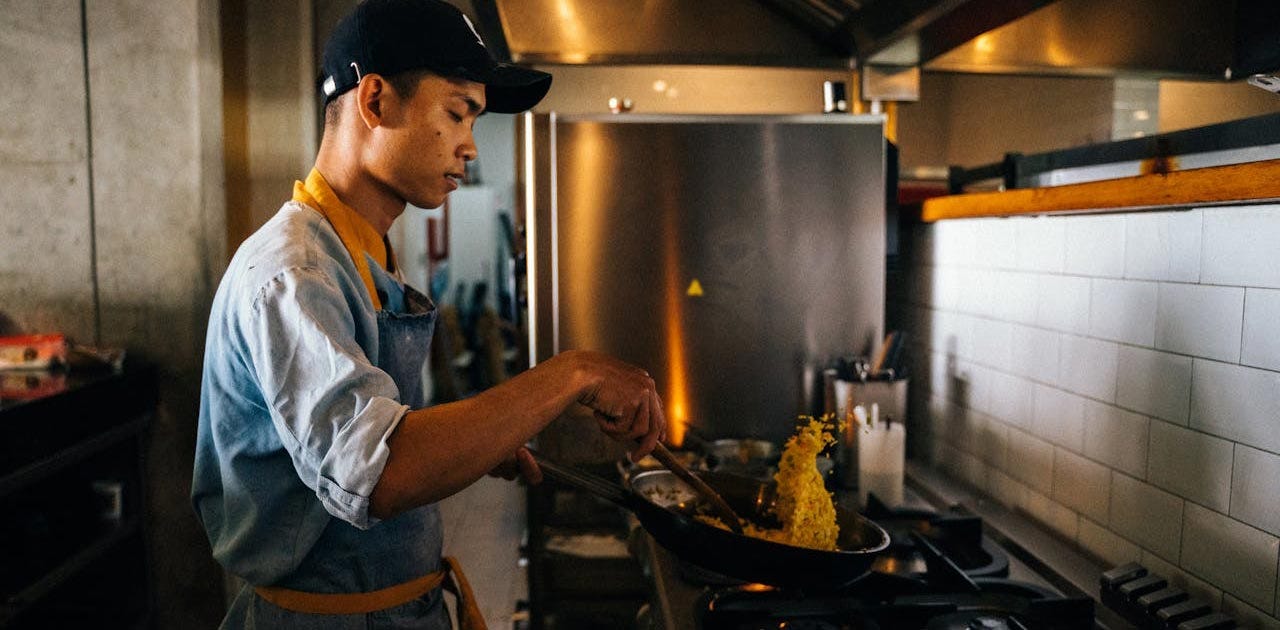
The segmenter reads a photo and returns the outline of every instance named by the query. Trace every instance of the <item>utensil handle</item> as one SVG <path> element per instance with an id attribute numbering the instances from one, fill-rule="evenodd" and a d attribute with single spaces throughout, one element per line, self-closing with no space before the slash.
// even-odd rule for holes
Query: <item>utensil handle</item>
<path id="1" fill-rule="evenodd" d="M 592 474 L 577 470 L 566 466 L 562 466 L 545 458 L 542 454 L 530 447 L 529 451 L 537 464 L 547 478 L 584 491 L 607 500 L 628 509 L 632 507 L 628 500 L 628 493 L 624 488 L 610 481 Z"/>
<path id="2" fill-rule="evenodd" d="M 683 481 L 690 485 L 709 501 L 718 515 L 735 534 L 743 534 L 741 520 L 719 494 L 702 480 L 695 476 L 680 463 L 661 442 L 657 442 L 651 454 L 668 469 Z"/>

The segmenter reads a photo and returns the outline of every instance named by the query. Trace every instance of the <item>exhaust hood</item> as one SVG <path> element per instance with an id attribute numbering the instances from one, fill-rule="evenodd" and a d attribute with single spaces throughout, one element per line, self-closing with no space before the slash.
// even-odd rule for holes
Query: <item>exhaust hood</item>
<path id="1" fill-rule="evenodd" d="M 853 68 L 865 65 L 920 66 L 927 70 L 989 73 L 1106 76 L 1130 75 L 1202 79 L 1231 79 L 1280 68 L 1280 3 L 1275 0 L 517 0 L 470 0 L 470 7 L 490 48 L 501 58 L 524 64 L 695 64 L 835 68 Z"/>

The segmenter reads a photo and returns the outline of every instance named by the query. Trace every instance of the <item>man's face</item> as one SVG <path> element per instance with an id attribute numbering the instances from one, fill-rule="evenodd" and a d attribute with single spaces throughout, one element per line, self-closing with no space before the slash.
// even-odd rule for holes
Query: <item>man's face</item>
<path id="1" fill-rule="evenodd" d="M 376 153 L 370 156 L 380 180 L 408 202 L 421 208 L 432 208 L 442 205 L 449 192 L 457 188 L 464 174 L 465 163 L 478 157 L 472 131 L 476 120 L 485 107 L 485 90 L 482 84 L 465 80 L 424 75 L 411 98 L 406 100 L 398 95 L 384 112 L 383 125 L 372 148 Z"/>

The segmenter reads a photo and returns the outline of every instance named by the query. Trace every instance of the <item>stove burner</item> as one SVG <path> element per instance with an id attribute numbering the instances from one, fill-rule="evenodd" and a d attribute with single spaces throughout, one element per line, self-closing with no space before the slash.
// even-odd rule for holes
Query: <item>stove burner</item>
<path id="1" fill-rule="evenodd" d="M 975 590 L 960 592 L 917 578 L 906 578 L 873 573 L 853 584 L 842 594 L 814 596 L 778 589 L 724 589 L 708 593 L 701 605 L 700 627 L 710 630 L 758 630 L 768 628 L 811 628 L 924 630 L 960 628 L 965 629 L 1074 630 L 1093 627 L 1093 601 L 1086 597 L 1064 597 L 1046 589 L 1027 583 L 1002 579 L 977 578 L 972 581 Z"/>
<path id="2" fill-rule="evenodd" d="M 928 570 L 928 559 L 922 551 L 918 537 L 922 536 L 935 546 L 969 577 L 1003 577 L 1008 575 L 1008 557 L 995 547 L 983 536 L 982 521 L 976 516 L 954 513 L 939 513 L 929 510 L 909 508 L 888 508 L 871 493 L 863 514 L 881 526 L 890 534 L 891 542 L 889 550 L 878 559 L 873 569 L 880 572 L 900 574 L 922 573 Z"/>
<path id="3" fill-rule="evenodd" d="M 927 630 L 1030 630 L 1015 618 L 1001 614 L 982 614 L 975 616 L 964 613 L 958 613 L 941 616 L 930 621 L 927 626 Z"/>

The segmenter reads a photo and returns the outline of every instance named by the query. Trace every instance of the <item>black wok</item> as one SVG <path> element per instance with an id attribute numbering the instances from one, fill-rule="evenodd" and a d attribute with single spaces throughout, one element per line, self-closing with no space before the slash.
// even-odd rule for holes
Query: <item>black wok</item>
<path id="1" fill-rule="evenodd" d="M 836 506 L 839 533 L 836 551 L 825 551 L 783 544 L 733 533 L 698 521 L 692 515 L 711 513 L 698 494 L 668 471 L 652 471 L 639 474 L 632 478 L 629 489 L 591 474 L 558 465 L 536 454 L 535 458 L 548 478 L 594 494 L 632 511 L 646 530 L 658 543 L 683 560 L 724 575 L 751 582 L 810 590 L 834 590 L 849 584 L 869 570 L 876 556 L 889 546 L 889 536 L 880 526 L 856 513 Z M 775 484 L 727 473 L 696 473 L 699 477 L 719 493 L 738 515 L 760 526 L 777 527 L 777 521 L 769 512 L 775 497 Z"/>

